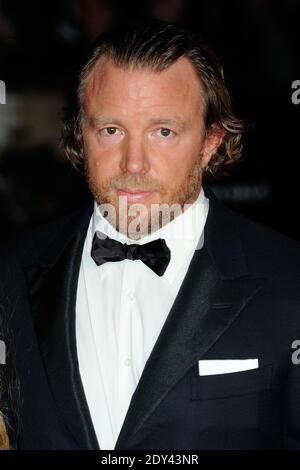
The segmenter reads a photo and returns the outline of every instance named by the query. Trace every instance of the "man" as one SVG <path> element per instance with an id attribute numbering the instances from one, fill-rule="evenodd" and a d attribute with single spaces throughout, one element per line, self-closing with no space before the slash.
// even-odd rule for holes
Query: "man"
<path id="1" fill-rule="evenodd" d="M 94 201 L 88 208 L 44 227 L 21 242 L 15 261 L 10 260 L 4 283 L 4 290 L 14 317 L 15 344 L 23 403 L 20 413 L 22 428 L 18 440 L 20 449 L 245 449 L 300 447 L 300 369 L 291 357 L 300 331 L 300 249 L 297 243 L 233 212 L 221 204 L 210 190 L 202 186 L 205 173 L 215 174 L 240 157 L 240 138 L 245 126 L 233 114 L 221 67 L 212 52 L 193 35 L 173 25 L 153 25 L 146 28 L 114 31 L 101 37 L 79 78 L 77 114 L 64 124 L 64 143 L 66 152 L 73 164 L 84 169 Z"/>

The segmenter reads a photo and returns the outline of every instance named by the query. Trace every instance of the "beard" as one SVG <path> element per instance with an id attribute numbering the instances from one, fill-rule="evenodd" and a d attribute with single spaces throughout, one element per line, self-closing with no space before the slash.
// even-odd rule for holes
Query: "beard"
<path id="1" fill-rule="evenodd" d="M 139 239 L 157 230 L 172 220 L 186 209 L 185 205 L 192 204 L 197 198 L 201 189 L 202 177 L 202 155 L 196 161 L 183 182 L 175 188 L 171 187 L 167 188 L 163 185 L 140 176 L 139 174 L 128 173 L 124 173 L 105 181 L 99 181 L 96 175 L 89 170 L 87 159 L 85 161 L 85 173 L 87 182 L 90 190 L 102 214 L 111 225 L 118 231 L 133 239 Z M 157 192 L 160 196 L 159 204 L 144 203 L 145 210 L 140 211 L 139 219 L 137 223 L 133 223 L 137 215 L 132 215 L 134 211 L 139 212 L 138 207 L 141 204 L 131 203 L 126 203 L 126 207 L 122 206 L 115 190 L 128 187 L 133 187 L 143 191 Z M 110 206 L 113 210 L 107 210 Z"/>

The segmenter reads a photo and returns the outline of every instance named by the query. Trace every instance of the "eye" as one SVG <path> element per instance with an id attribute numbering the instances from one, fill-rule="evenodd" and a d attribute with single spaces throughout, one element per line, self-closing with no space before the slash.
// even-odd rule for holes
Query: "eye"
<path id="1" fill-rule="evenodd" d="M 119 130 L 118 128 L 111 126 L 109 127 L 107 127 L 100 130 L 99 133 L 106 136 L 109 135 L 118 135 L 120 131 Z"/>
<path id="2" fill-rule="evenodd" d="M 159 136 L 162 137 L 168 137 L 173 134 L 174 134 L 174 132 L 167 128 L 161 128 L 159 129 L 158 130 Z"/>

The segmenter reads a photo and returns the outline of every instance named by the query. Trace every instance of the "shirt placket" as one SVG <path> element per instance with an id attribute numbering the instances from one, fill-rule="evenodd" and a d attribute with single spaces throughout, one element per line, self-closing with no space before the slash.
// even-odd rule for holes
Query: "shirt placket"
<path id="1" fill-rule="evenodd" d="M 124 421 L 132 395 L 136 387 L 136 381 L 134 375 L 134 367 L 132 354 L 133 346 L 132 342 L 134 339 L 132 336 L 132 311 L 134 307 L 135 298 L 134 283 L 134 278 L 131 273 L 131 261 L 127 262 L 125 267 L 120 307 L 120 318 L 118 342 L 118 391 L 120 427 Z"/>

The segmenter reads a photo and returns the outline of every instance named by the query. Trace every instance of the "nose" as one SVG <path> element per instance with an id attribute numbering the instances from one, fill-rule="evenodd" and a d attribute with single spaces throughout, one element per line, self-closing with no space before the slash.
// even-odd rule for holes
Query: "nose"
<path id="1" fill-rule="evenodd" d="M 122 171 L 133 173 L 137 173 L 144 174 L 148 172 L 150 168 L 150 164 L 148 155 L 147 146 L 142 137 L 137 135 L 132 136 L 128 136 L 127 140 L 124 146 L 122 158 L 120 163 L 120 167 Z"/>

